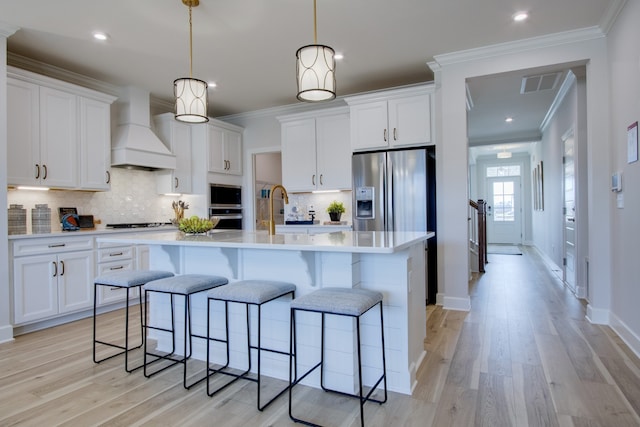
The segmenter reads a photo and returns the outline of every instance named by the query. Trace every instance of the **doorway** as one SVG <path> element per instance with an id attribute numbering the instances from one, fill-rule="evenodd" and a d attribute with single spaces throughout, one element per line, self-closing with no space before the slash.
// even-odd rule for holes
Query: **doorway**
<path id="1" fill-rule="evenodd" d="M 266 152 L 253 154 L 254 176 L 255 201 L 254 206 L 255 230 L 267 230 L 269 217 L 269 197 L 270 189 L 273 185 L 282 183 L 281 152 Z M 284 224 L 284 208 L 283 201 L 278 191 L 278 199 L 274 199 L 274 220 L 276 224 Z"/>
<path id="2" fill-rule="evenodd" d="M 521 185 L 521 164 L 505 164 L 486 166 L 484 175 L 485 181 L 487 208 L 487 243 L 492 244 L 509 244 L 516 245 L 522 243 L 522 208 Z"/>

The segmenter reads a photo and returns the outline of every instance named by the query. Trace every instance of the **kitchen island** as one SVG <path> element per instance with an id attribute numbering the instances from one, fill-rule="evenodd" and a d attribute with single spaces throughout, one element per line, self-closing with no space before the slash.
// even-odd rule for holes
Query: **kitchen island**
<path id="1" fill-rule="evenodd" d="M 323 287 L 359 287 L 383 292 L 385 349 L 389 390 L 410 395 L 415 386 L 417 370 L 425 355 L 423 343 L 426 335 L 425 284 L 425 241 L 434 236 L 434 232 L 362 232 L 346 231 L 318 234 L 283 234 L 269 235 L 265 232 L 254 232 L 215 230 L 204 235 L 186 235 L 180 232 L 163 232 L 99 237 L 97 242 L 140 244 L 150 246 L 150 269 L 170 270 L 177 274 L 194 273 L 226 276 L 230 281 L 257 279 L 287 281 L 297 285 L 296 295 L 300 296 Z M 351 333 L 354 321 L 348 318 L 328 317 L 327 321 L 326 362 L 325 380 L 328 386 L 351 392 L 356 388 L 355 339 Z M 289 319 L 288 300 L 278 300 L 263 307 L 263 345 L 288 351 Z M 319 317 L 311 313 L 301 313 L 297 318 L 299 342 L 297 358 L 299 370 L 319 361 Z M 362 318 L 364 382 L 368 386 L 381 368 L 379 353 L 379 317 L 373 310 Z M 241 307 L 232 304 L 230 308 L 231 366 L 241 368 L 245 365 L 243 355 L 246 350 Z M 288 358 L 264 353 L 262 362 L 264 374 L 288 380 Z M 192 319 L 194 333 L 206 335 L 206 296 L 200 295 L 193 298 Z M 170 322 L 168 299 L 155 298 L 150 300 L 150 315 L 153 322 Z M 212 305 L 211 336 L 222 337 L 224 325 L 220 302 Z M 193 356 L 205 360 L 205 344 L 194 339 Z M 154 335 L 161 351 L 170 348 L 170 338 Z M 223 359 L 222 346 L 214 344 L 211 357 L 214 362 Z M 305 384 L 319 386 L 318 373 L 305 379 Z"/>

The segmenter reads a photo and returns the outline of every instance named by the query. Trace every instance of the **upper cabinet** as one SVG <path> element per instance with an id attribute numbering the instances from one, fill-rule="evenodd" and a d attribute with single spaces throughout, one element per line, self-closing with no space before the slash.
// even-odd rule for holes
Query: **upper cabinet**
<path id="1" fill-rule="evenodd" d="M 306 192 L 320 190 L 338 190 L 351 189 L 351 148 L 349 140 L 349 114 L 347 108 L 336 108 L 278 117 L 281 122 L 282 154 L 282 175 L 283 185 L 291 192 Z"/>
<path id="2" fill-rule="evenodd" d="M 110 144 L 110 105 L 116 98 L 107 95 L 8 66 L 7 93 L 8 110 L 7 117 L 8 149 L 7 164 L 7 181 L 9 185 L 26 185 L 68 189 L 109 190 Z"/>
<path id="3" fill-rule="evenodd" d="M 213 124 L 208 124 L 208 172 L 221 173 L 235 175 L 242 175 L 242 134 L 239 130 L 227 127 L 223 127 Z"/>
<path id="4" fill-rule="evenodd" d="M 385 91 L 344 98 L 350 107 L 351 125 L 351 146 L 354 151 L 432 144 L 432 97 L 434 86 L 430 84 L 421 86 Z"/>
<path id="5" fill-rule="evenodd" d="M 157 182 L 157 190 L 159 194 L 174 193 L 181 193 L 185 194 L 192 193 L 192 125 L 175 120 L 173 113 L 166 113 L 154 117 L 155 131 L 159 137 L 167 147 L 176 157 L 176 168 L 173 170 L 161 170 L 156 172 Z"/>

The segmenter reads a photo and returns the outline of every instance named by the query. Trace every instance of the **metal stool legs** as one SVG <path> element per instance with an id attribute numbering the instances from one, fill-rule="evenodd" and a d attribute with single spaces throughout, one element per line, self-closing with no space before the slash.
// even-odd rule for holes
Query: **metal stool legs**
<path id="1" fill-rule="evenodd" d="M 379 305 L 380 315 L 382 362 L 383 371 L 381 376 L 377 380 L 366 395 L 363 394 L 361 349 L 360 326 L 360 316 L 354 316 L 325 312 L 320 312 L 321 316 L 321 348 L 320 361 L 299 377 L 297 377 L 297 367 L 293 360 L 297 350 L 297 346 L 295 322 L 295 312 L 299 310 L 302 311 L 314 311 L 297 308 L 291 308 L 291 333 L 290 356 L 290 364 L 294 368 L 290 370 L 289 403 L 289 416 L 295 422 L 311 426 L 318 426 L 320 425 L 295 417 L 293 413 L 292 403 L 293 387 L 319 367 L 320 373 L 321 388 L 326 391 L 349 397 L 358 398 L 360 409 L 361 426 L 364 427 L 364 404 L 367 402 L 375 402 L 383 405 L 387 400 L 386 359 L 384 349 L 385 345 L 382 300 L 375 305 Z M 324 383 L 324 360 L 325 338 L 325 314 L 354 317 L 356 321 L 358 376 L 359 394 L 353 394 L 327 388 Z M 384 385 L 384 398 L 380 400 L 370 397 L 382 381 Z"/>
<path id="2" fill-rule="evenodd" d="M 93 325 L 93 360 L 96 364 L 123 354 L 125 355 L 125 370 L 129 373 L 141 368 L 143 364 L 129 369 L 129 351 L 142 347 L 144 343 L 144 330 L 142 298 L 141 286 L 136 286 L 139 290 L 140 329 L 141 333 L 141 339 L 140 344 L 134 347 L 129 347 L 129 325 L 130 289 L 134 287 L 129 286 L 121 287 L 126 289 L 125 322 L 125 342 L 124 346 L 99 340 L 97 338 L 97 304 L 98 286 L 120 287 L 119 286 L 94 283 Z M 121 351 L 109 356 L 98 359 L 96 352 L 96 344 L 99 344 L 116 348 L 121 349 Z"/>

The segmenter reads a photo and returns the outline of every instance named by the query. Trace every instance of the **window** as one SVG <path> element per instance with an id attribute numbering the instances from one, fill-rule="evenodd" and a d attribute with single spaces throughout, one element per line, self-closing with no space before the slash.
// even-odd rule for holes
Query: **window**
<path id="1" fill-rule="evenodd" d="M 515 221 L 514 213 L 515 195 L 514 191 L 515 189 L 514 181 L 504 180 L 506 181 L 493 182 L 493 197 L 494 219 L 495 222 L 511 222 Z"/>
<path id="2" fill-rule="evenodd" d="M 486 177 L 490 178 L 495 177 L 521 176 L 520 165 L 505 165 L 503 166 L 494 166 L 486 168 Z"/>

